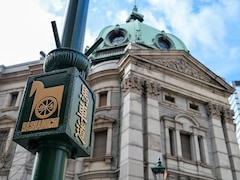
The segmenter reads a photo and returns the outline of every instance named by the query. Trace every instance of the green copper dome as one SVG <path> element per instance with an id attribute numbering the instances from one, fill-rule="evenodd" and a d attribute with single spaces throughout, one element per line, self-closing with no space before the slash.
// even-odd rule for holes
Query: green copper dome
<path id="1" fill-rule="evenodd" d="M 180 39 L 173 35 L 164 31 L 157 29 L 143 23 L 143 14 L 138 13 L 136 5 L 132 11 L 125 24 L 118 24 L 114 26 L 108 26 L 103 29 L 99 34 L 97 39 L 103 38 L 103 43 L 100 44 L 90 58 L 93 64 L 112 58 L 115 56 L 120 56 L 124 53 L 123 51 L 129 43 L 133 43 L 138 44 L 145 48 L 164 50 L 183 50 L 188 51 L 185 45 Z"/>

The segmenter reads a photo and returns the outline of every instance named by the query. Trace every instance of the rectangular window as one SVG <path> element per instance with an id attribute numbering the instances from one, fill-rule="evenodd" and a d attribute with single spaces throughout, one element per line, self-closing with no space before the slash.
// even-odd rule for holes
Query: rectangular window
<path id="1" fill-rule="evenodd" d="M 174 146 L 174 133 L 172 129 L 169 129 L 169 133 L 170 143 L 170 152 L 173 157 L 175 155 Z"/>
<path id="2" fill-rule="evenodd" d="M 180 133 L 181 142 L 182 156 L 183 157 L 190 160 L 192 159 L 191 156 L 191 143 L 190 139 L 191 141 L 191 136 L 187 134 Z"/>
<path id="3" fill-rule="evenodd" d="M 99 107 L 106 106 L 107 106 L 107 91 L 103 92 L 102 91 L 99 95 Z"/>
<path id="4" fill-rule="evenodd" d="M 192 109 L 198 111 L 199 111 L 199 106 L 193 103 L 190 103 L 189 105 L 190 109 Z"/>
<path id="5" fill-rule="evenodd" d="M 175 98 L 169 95 L 165 95 L 165 100 L 169 102 L 175 103 Z"/>
<path id="6" fill-rule="evenodd" d="M 9 105 L 11 107 L 15 107 L 16 106 L 16 102 L 18 97 L 18 92 L 13 92 L 15 93 L 11 93 L 11 99 Z"/>
<path id="7" fill-rule="evenodd" d="M 0 153 L 3 153 L 5 149 L 6 143 L 8 136 L 9 131 L 7 130 L 0 130 Z"/>
<path id="8" fill-rule="evenodd" d="M 105 131 L 101 131 L 95 132 L 94 146 L 93 149 L 94 147 L 93 153 L 93 157 L 104 157 L 106 155 L 106 151 L 107 135 L 107 130 L 103 130 Z"/>

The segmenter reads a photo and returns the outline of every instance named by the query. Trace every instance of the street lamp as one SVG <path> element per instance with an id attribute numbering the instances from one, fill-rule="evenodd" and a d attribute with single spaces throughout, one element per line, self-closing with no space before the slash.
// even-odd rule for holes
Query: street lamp
<path id="1" fill-rule="evenodd" d="M 157 164 L 156 165 L 156 166 L 151 168 L 153 173 L 154 179 L 155 180 L 162 180 L 160 179 L 164 180 L 163 179 L 165 168 L 164 164 L 163 166 L 161 161 L 159 157 Z"/>

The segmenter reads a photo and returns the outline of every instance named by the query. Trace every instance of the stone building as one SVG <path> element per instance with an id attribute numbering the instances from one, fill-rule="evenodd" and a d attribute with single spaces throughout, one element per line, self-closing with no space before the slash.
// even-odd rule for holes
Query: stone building
<path id="1" fill-rule="evenodd" d="M 221 78 L 202 64 L 190 54 L 183 42 L 176 36 L 154 28 L 143 23 L 143 16 L 138 12 L 135 6 L 126 23 L 107 27 L 102 30 L 97 38 L 105 39 L 97 48 L 89 58 L 92 66 L 87 80 L 96 95 L 96 110 L 95 114 L 92 144 L 92 152 L 90 157 L 86 158 L 69 159 L 67 166 L 66 176 L 67 180 L 85 179 L 106 180 L 118 179 L 122 180 L 145 179 L 154 179 L 151 169 L 160 157 L 167 170 L 168 179 L 175 180 L 179 179 L 204 180 L 235 180 L 240 179 L 240 153 L 235 134 L 235 129 L 232 119 L 233 114 L 228 103 L 228 98 L 235 90 Z M 1 137 L 0 180 L 30 179 L 34 161 L 34 155 L 30 153 L 20 146 L 11 141 L 18 112 L 27 77 L 30 75 L 42 73 L 43 58 L 40 60 L 6 67 L 0 65 L 0 133 Z"/>

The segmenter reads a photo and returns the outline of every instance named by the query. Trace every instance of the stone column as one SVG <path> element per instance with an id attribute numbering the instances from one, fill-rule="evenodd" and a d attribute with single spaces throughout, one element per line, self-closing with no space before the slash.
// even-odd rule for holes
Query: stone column
<path id="1" fill-rule="evenodd" d="M 209 103 L 207 107 L 207 110 L 209 118 L 211 130 L 211 139 L 213 151 L 214 163 L 213 163 L 216 174 L 217 179 L 220 180 L 224 180 L 229 179 L 227 180 L 232 180 L 233 178 L 231 170 L 230 165 L 227 148 L 222 126 L 221 119 L 221 107 L 218 105 Z"/>
<path id="2" fill-rule="evenodd" d="M 140 81 L 137 77 L 128 77 L 123 80 L 123 96 L 122 115 L 121 130 L 120 165 L 120 175 L 119 180 L 129 180 L 133 179 L 137 180 L 137 179 L 141 180 L 144 179 L 144 174 L 143 151 L 143 136 L 142 132 L 143 128 L 142 123 L 142 85 Z"/>
<path id="3" fill-rule="evenodd" d="M 111 92 L 110 89 L 107 93 L 107 106 L 111 106 Z"/>
<path id="4" fill-rule="evenodd" d="M 209 164 L 210 163 L 208 151 L 206 138 L 204 137 L 203 136 L 203 140 L 204 154 L 204 159 L 206 164 Z"/>
<path id="5" fill-rule="evenodd" d="M 234 180 L 239 180 L 240 178 L 240 150 L 239 150 L 236 136 L 235 131 L 235 127 L 233 123 L 233 112 L 228 108 L 223 108 L 223 124 L 224 128 L 223 128 L 225 136 L 228 153 L 230 162 L 230 164 Z"/>
<path id="6" fill-rule="evenodd" d="M 201 161 L 200 156 L 200 151 L 199 146 L 198 137 L 195 133 L 193 136 L 194 150 L 193 152 L 192 150 L 193 154 L 193 160 L 197 160 L 195 161 L 200 162 Z"/>
<path id="7" fill-rule="evenodd" d="M 171 155 L 171 150 L 170 139 L 169 132 L 169 128 L 165 127 L 165 131 L 166 143 L 166 155 Z"/>
<path id="8" fill-rule="evenodd" d="M 176 153 L 177 151 L 177 156 L 178 158 L 182 158 L 182 153 L 181 144 L 180 131 L 179 127 L 176 127 L 176 146 L 177 144 L 176 148 L 177 146 Z"/>
<path id="9" fill-rule="evenodd" d="M 96 107 L 99 107 L 99 102 L 100 100 L 99 93 L 96 93 Z"/>
<path id="10" fill-rule="evenodd" d="M 22 91 L 19 91 L 18 94 L 16 102 L 16 106 L 20 106 L 20 104 L 22 97 Z"/>
<path id="11" fill-rule="evenodd" d="M 107 134 L 107 141 L 106 152 L 106 156 L 111 156 L 111 152 L 112 146 L 111 148 L 112 142 L 112 127 L 108 127 Z"/>
<path id="12" fill-rule="evenodd" d="M 145 176 L 148 180 L 153 179 L 153 176 L 151 168 L 155 166 L 157 161 L 160 157 L 161 161 L 163 161 L 162 152 L 162 146 L 161 135 L 160 118 L 159 111 L 158 96 L 160 93 L 160 85 L 156 83 L 152 82 L 149 82 L 145 83 L 145 91 L 146 103 L 145 107 L 146 111 L 145 118 L 143 123 L 146 128 L 145 137 L 146 141 L 145 148 L 145 163 L 146 167 Z"/>

